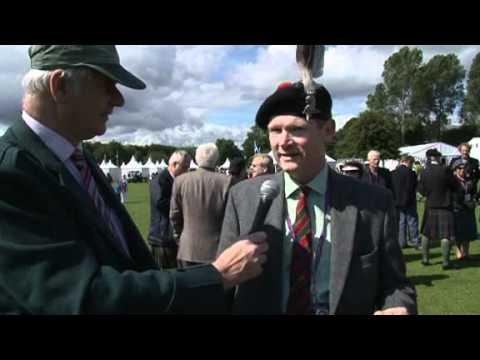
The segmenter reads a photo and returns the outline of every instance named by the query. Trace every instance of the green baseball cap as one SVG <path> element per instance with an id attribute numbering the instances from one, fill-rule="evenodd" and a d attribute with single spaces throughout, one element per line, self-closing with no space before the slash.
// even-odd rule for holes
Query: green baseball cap
<path id="1" fill-rule="evenodd" d="M 120 63 L 120 59 L 117 51 L 114 45 L 32 45 L 28 51 L 31 62 L 31 68 L 39 70 L 52 70 L 60 68 L 87 67 L 95 70 L 115 81 L 127 87 L 135 89 L 145 89 L 146 85 L 144 82 L 124 68 Z"/>

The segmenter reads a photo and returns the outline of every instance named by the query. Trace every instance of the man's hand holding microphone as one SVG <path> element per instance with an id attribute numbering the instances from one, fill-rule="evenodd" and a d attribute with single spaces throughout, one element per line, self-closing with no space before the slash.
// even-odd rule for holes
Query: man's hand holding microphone
<path id="1" fill-rule="evenodd" d="M 268 249 L 267 238 L 267 234 L 260 230 L 264 222 L 273 200 L 280 192 L 278 183 L 270 179 L 263 182 L 260 188 L 260 203 L 254 218 L 250 233 L 246 239 L 242 239 L 223 252 L 212 265 L 221 273 L 224 279 L 224 285 L 226 290 L 238 285 L 261 274 L 263 270 L 262 266 L 267 260 L 266 253 Z"/>
<path id="2" fill-rule="evenodd" d="M 225 291 L 255 277 L 261 274 L 263 270 L 262 265 L 267 261 L 266 253 L 268 249 L 268 245 L 266 241 L 267 236 L 265 232 L 257 232 L 249 235 L 247 239 L 239 241 L 234 244 L 225 250 L 212 264 L 223 276 Z"/>

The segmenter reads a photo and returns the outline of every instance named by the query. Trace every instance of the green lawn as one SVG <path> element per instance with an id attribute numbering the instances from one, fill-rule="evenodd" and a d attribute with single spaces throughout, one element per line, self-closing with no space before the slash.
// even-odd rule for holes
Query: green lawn
<path id="1" fill-rule="evenodd" d="M 431 249 L 431 259 L 432 265 L 427 267 L 422 266 L 420 262 L 421 258 L 420 252 L 413 249 L 408 249 L 404 252 L 407 265 L 407 274 L 416 287 L 418 296 L 419 313 L 433 315 L 444 314 L 480 314 L 480 241 L 476 241 L 471 244 L 471 253 L 472 259 L 460 264 L 460 269 L 443 271 L 441 267 L 441 254 L 439 246 Z M 148 184 L 129 184 L 129 200 L 127 208 L 140 229 L 143 236 L 147 238 L 150 219 L 150 210 Z M 423 203 L 419 202 L 418 210 L 421 218 L 423 211 Z M 477 208 L 477 220 L 478 222 L 480 209 Z"/>

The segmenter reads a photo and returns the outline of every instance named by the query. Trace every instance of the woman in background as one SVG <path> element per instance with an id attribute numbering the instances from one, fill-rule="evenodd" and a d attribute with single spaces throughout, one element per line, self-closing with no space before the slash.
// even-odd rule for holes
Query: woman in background
<path id="1" fill-rule="evenodd" d="M 467 178 L 465 168 L 466 162 L 461 159 L 459 159 L 452 164 L 452 167 L 458 186 L 457 190 L 453 194 L 454 220 L 455 224 L 456 254 L 458 260 L 463 260 L 468 258 L 469 254 L 469 243 L 477 238 L 477 229 L 475 215 L 475 201 L 477 197 L 476 188 L 472 179 Z"/>

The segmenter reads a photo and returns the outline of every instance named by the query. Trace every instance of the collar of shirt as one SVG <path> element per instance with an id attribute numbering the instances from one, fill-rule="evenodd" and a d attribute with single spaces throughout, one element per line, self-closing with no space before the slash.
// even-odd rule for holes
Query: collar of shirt
<path id="1" fill-rule="evenodd" d="M 329 165 L 325 164 L 318 174 L 315 177 L 315 178 L 308 183 L 307 186 L 317 193 L 322 196 L 325 194 L 327 186 L 328 174 L 328 166 Z M 300 187 L 291 177 L 287 172 L 284 173 L 285 187 L 285 192 L 286 198 L 293 198 L 297 191 Z"/>
<path id="2" fill-rule="evenodd" d="M 75 150 L 75 147 L 63 137 L 53 130 L 47 127 L 36 120 L 23 110 L 22 117 L 25 122 L 29 128 L 33 131 L 56 156 L 64 163 L 69 160 L 71 156 Z M 80 144 L 78 149 L 81 149 Z"/>

